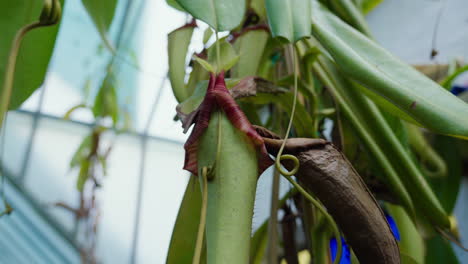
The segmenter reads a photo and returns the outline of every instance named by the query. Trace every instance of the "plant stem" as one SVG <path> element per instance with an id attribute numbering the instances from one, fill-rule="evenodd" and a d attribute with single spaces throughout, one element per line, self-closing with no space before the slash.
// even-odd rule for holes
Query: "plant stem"
<path id="1" fill-rule="evenodd" d="M 42 22 L 35 22 L 21 28 L 16 34 L 12 43 L 9 54 L 5 74 L 4 82 L 2 88 L 1 98 L 0 105 L 0 129 L 2 128 L 5 115 L 8 110 L 9 105 L 14 83 L 14 76 L 17 59 L 18 54 L 21 44 L 22 40 L 26 34 L 26 33 L 35 28 L 42 26 Z"/>

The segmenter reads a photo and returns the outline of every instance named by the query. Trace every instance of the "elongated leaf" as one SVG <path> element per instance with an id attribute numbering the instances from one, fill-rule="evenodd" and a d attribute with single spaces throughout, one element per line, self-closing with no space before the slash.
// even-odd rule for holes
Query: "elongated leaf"
<path id="1" fill-rule="evenodd" d="M 389 101 L 414 118 L 420 124 L 437 133 L 459 136 L 468 138 L 468 105 L 444 89 L 434 82 L 401 61 L 329 12 L 325 7 L 314 1 L 313 5 L 313 33 L 331 54 L 342 71 L 352 78 Z"/>
<path id="2" fill-rule="evenodd" d="M 196 241 L 201 209 L 201 195 L 199 182 L 196 177 L 191 176 L 184 195 L 173 231 L 168 253 L 166 263 L 168 264 L 191 263 L 193 257 Z"/>
<path id="3" fill-rule="evenodd" d="M 231 72 L 233 77 L 242 78 L 247 76 L 251 76 L 256 75 L 263 53 L 263 51 L 267 42 L 269 35 L 266 31 L 262 30 L 252 30 L 244 34 L 237 39 L 234 46 L 240 56 L 238 63 L 234 66 Z"/>
<path id="4" fill-rule="evenodd" d="M 93 22 L 106 47 L 113 51 L 114 51 L 114 47 L 108 37 L 108 32 L 114 17 L 115 12 L 117 5 L 118 0 L 98 0 L 100 1 L 92 0 L 82 0 L 82 2 Z"/>
<path id="5" fill-rule="evenodd" d="M 310 0 L 266 0 L 265 2 L 269 25 L 273 37 L 280 37 L 292 43 L 311 34 L 311 26 L 310 28 L 311 15 Z"/>
<path id="6" fill-rule="evenodd" d="M 9 106 L 10 109 L 18 108 L 34 91 L 42 85 L 52 53 L 56 38 L 57 33 L 59 26 L 53 26 L 44 28 L 35 29 L 27 34 L 22 43 L 17 60 L 15 71 L 13 89 Z M 35 1 L 17 0 L 15 1 L 0 1 L 0 32 L 2 32 L 0 51 L 0 90 L 2 89 L 8 57 L 13 39 L 18 30 L 28 24 L 38 20 L 43 6 L 43 1 Z M 64 1 L 60 1 L 63 7 Z"/>
<path id="7" fill-rule="evenodd" d="M 238 26 L 242 20 L 245 12 L 246 4 L 245 0 L 175 0 L 179 5 L 194 17 L 205 22 L 217 31 L 223 31 L 230 30 Z"/>
<path id="8" fill-rule="evenodd" d="M 171 32 L 168 36 L 168 48 L 169 70 L 169 77 L 174 95 L 178 102 L 182 102 L 190 96 L 189 91 L 186 87 L 185 83 L 186 67 L 186 60 L 188 49 L 193 32 L 194 28 L 194 25 L 187 25 L 182 27 Z"/>

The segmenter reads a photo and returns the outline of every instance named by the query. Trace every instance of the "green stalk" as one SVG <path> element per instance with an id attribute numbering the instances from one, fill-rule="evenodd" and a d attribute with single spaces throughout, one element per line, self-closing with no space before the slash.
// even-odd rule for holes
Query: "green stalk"
<path id="1" fill-rule="evenodd" d="M 22 28 L 17 32 L 15 36 L 9 53 L 3 86 L 0 102 L 0 128 L 2 127 L 6 112 L 8 111 L 9 104 L 13 88 L 14 80 L 14 76 L 17 59 L 18 53 L 21 46 L 22 40 L 26 34 L 31 30 L 42 26 L 42 22 L 35 22 Z"/>
<path id="2" fill-rule="evenodd" d="M 208 128 L 200 139 L 198 154 L 198 168 L 206 166 L 212 168 L 208 186 L 208 199 L 206 219 L 206 233 L 207 259 L 208 263 L 215 263 L 236 264 L 249 262 L 251 229 L 256 185 L 258 173 L 256 150 L 247 137 L 233 126 L 223 112 L 213 112 Z M 218 127 L 222 129 L 222 135 L 218 141 Z M 219 145 L 219 154 L 213 167 L 213 165 Z"/>

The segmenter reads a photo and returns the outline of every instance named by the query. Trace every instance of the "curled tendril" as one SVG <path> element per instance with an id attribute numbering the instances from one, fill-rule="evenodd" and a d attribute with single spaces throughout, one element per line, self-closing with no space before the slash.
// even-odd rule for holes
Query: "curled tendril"
<path id="1" fill-rule="evenodd" d="M 282 155 L 288 136 L 292 126 L 297 100 L 298 89 L 297 84 L 297 76 L 298 72 L 296 60 L 295 49 L 292 43 L 289 48 L 293 58 L 294 72 L 294 90 L 293 103 L 292 108 L 291 115 L 284 139 L 276 158 L 275 163 L 276 169 L 284 176 L 292 176 L 298 171 L 299 167 L 299 160 L 295 156 L 287 154 L 288 155 Z M 283 169 L 281 165 L 281 160 L 291 160 L 294 164 L 294 168 L 290 171 Z"/>
<path id="2" fill-rule="evenodd" d="M 291 114 L 285 137 L 278 152 L 275 162 L 275 166 L 278 171 L 307 199 L 322 213 L 330 224 L 337 242 L 337 254 L 335 259 L 333 263 L 336 264 L 340 263 L 342 252 L 342 243 L 340 233 L 338 228 L 335 222 L 332 217 L 328 214 L 321 204 L 303 189 L 296 181 L 291 178 L 292 175 L 296 174 L 299 168 L 300 164 L 298 158 L 293 155 L 288 154 L 282 155 L 283 151 L 290 131 L 292 126 L 296 105 L 298 90 L 297 85 L 297 81 L 298 69 L 297 67 L 295 50 L 293 44 L 289 46 L 291 55 L 293 56 L 294 74 L 294 96 Z M 282 160 L 290 160 L 293 162 L 294 166 L 292 170 L 288 171 L 282 168 L 281 163 Z"/>
<path id="3" fill-rule="evenodd" d="M 42 25 L 46 26 L 47 25 L 51 25 L 55 24 L 60 20 L 62 11 L 61 6 L 59 0 L 44 0 L 44 3 L 43 8 L 40 15 L 39 21 Z"/>

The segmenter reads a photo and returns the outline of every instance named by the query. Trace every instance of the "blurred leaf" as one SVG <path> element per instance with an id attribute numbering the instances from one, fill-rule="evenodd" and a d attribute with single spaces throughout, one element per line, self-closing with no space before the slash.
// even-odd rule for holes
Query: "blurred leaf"
<path id="1" fill-rule="evenodd" d="M 90 151 L 91 145 L 91 141 L 92 137 L 93 136 L 89 135 L 84 138 L 84 139 L 80 145 L 75 152 L 69 164 L 70 168 L 74 168 L 82 163 L 82 161 L 86 159 Z"/>
<path id="2" fill-rule="evenodd" d="M 240 36 L 239 36 L 234 44 L 234 48 L 238 51 L 237 52 L 240 56 L 238 63 L 232 68 L 231 73 L 232 77 L 242 78 L 247 76 L 251 76 L 256 75 L 263 54 L 269 35 L 266 31 L 262 30 L 251 30 Z"/>
<path id="3" fill-rule="evenodd" d="M 35 90 L 41 86 L 44 80 L 53 50 L 59 26 L 55 25 L 50 27 L 35 29 L 28 33 L 22 42 L 17 59 L 15 70 L 13 89 L 9 106 L 9 109 L 17 109 Z M 3 86 L 7 62 L 12 42 L 17 31 L 28 24 L 38 20 L 43 6 L 43 1 L 36 1 L 17 0 L 13 1 L 0 1 L 0 32 L 2 32 L 0 51 L 0 90 L 2 90 Z M 60 1 L 63 7 L 64 1 Z"/>
<path id="4" fill-rule="evenodd" d="M 175 264 L 192 263 L 193 256 L 196 242 L 200 216 L 201 210 L 201 193 L 198 179 L 195 176 L 191 176 L 185 192 L 179 211 L 173 231 L 166 261 L 167 264 Z"/>
<path id="5" fill-rule="evenodd" d="M 314 14 L 312 22 L 313 33 L 331 54 L 342 71 L 347 75 L 391 102 L 412 117 L 421 124 L 435 132 L 455 136 L 468 137 L 468 105 L 411 67 L 403 63 L 374 42 L 352 28 L 332 14 L 316 1 L 312 4 Z"/>
<path id="6" fill-rule="evenodd" d="M 264 19 L 266 18 L 266 14 L 265 1 L 263 0 L 251 0 L 250 2 L 250 6 L 257 14 L 260 18 L 260 19 Z"/>
<path id="7" fill-rule="evenodd" d="M 195 62 L 192 66 L 192 71 L 191 71 L 187 85 L 188 95 L 192 95 L 196 87 L 200 81 L 206 80 L 209 78 L 209 74 L 200 64 L 196 63 Z"/>
<path id="8" fill-rule="evenodd" d="M 77 181 L 76 186 L 79 192 L 82 192 L 87 179 L 88 179 L 89 175 L 90 161 L 87 159 L 83 159 L 81 162 L 80 169 Z"/>
<path id="9" fill-rule="evenodd" d="M 439 234 L 426 242 L 427 250 L 426 260 L 425 264 L 433 264 L 446 263 L 455 264 L 460 263 L 455 254 L 449 242 L 445 241 Z"/>
<path id="10" fill-rule="evenodd" d="M 364 14 L 366 14 L 373 10 L 376 7 L 384 1 L 382 0 L 354 0 L 354 1 L 358 7 L 362 10 Z"/>
<path id="11" fill-rule="evenodd" d="M 352 1 L 348 0 L 329 0 L 330 3 L 333 9 L 335 14 L 345 21 L 350 25 L 370 38 L 372 35 L 363 13 L 361 9 Z"/>
<path id="12" fill-rule="evenodd" d="M 468 65 L 466 65 L 464 66 L 459 68 L 453 73 L 448 76 L 441 82 L 441 86 L 442 86 L 448 90 L 450 90 L 452 87 L 453 81 L 459 76 L 464 73 L 468 71 Z"/>
<path id="13" fill-rule="evenodd" d="M 115 53 L 115 49 L 112 44 L 113 43 L 109 40 L 108 33 L 109 29 L 113 20 L 118 0 L 82 0 L 83 5 L 91 18 L 95 26 L 105 45 L 111 52 Z"/>
<path id="14" fill-rule="evenodd" d="M 226 37 L 218 40 L 219 44 L 219 59 L 218 57 L 216 43 L 213 44 L 208 50 L 208 62 L 216 68 L 219 71 L 223 70 L 226 71 L 233 67 L 238 61 L 239 57 L 234 49 L 230 43 L 226 41 Z M 220 65 L 217 64 L 219 60 Z"/>
<path id="15" fill-rule="evenodd" d="M 463 174 L 463 160 L 457 146 L 460 140 L 442 135 L 435 136 L 433 146 L 437 152 L 445 162 L 447 166 L 447 177 L 438 179 L 436 178 L 431 178 L 430 181 L 432 187 L 439 198 L 444 208 L 449 214 L 453 211 L 459 191 Z"/>
<path id="16" fill-rule="evenodd" d="M 263 93 L 253 97 L 246 98 L 245 100 L 252 103 L 259 104 L 271 103 L 272 102 L 278 104 L 279 107 L 289 115 L 291 115 L 292 109 L 293 99 L 293 95 L 290 91 L 286 93 L 276 95 L 272 94 Z M 296 106 L 296 110 L 295 115 L 293 121 L 294 128 L 296 132 L 298 137 L 313 137 L 314 133 L 313 123 L 313 119 L 305 108 L 302 104 L 298 102 Z"/>
<path id="17" fill-rule="evenodd" d="M 118 123 L 118 118 L 119 110 L 117 96 L 115 88 L 115 82 L 112 70 L 109 70 L 108 73 L 104 79 L 97 95 L 96 96 L 93 108 L 93 113 L 96 118 L 99 117 L 103 118 L 108 116 L 112 118 L 114 126 Z"/>
<path id="18" fill-rule="evenodd" d="M 291 43 L 298 41 L 300 39 L 310 35 L 311 31 L 310 23 L 311 19 L 311 12 L 310 1 L 306 0 L 265 0 L 266 9 L 271 32 L 273 37 L 280 37 Z"/>
<path id="19" fill-rule="evenodd" d="M 268 234 L 267 230 L 268 228 L 268 221 L 265 221 L 256 231 L 253 235 L 250 242 L 251 243 L 250 252 L 250 263 L 253 264 L 261 264 L 263 259 L 264 254 L 266 249 Z"/>
<path id="20" fill-rule="evenodd" d="M 177 111 L 183 114 L 188 114 L 192 112 L 198 108 L 198 107 L 202 102 L 205 96 L 207 89 L 208 84 L 208 80 L 203 80 L 205 81 L 200 81 L 197 85 L 192 95 L 183 102 L 178 105 L 177 107 Z M 227 79 L 226 82 L 227 88 L 229 89 L 239 83 L 239 79 Z"/>
<path id="21" fill-rule="evenodd" d="M 209 27 L 205 29 L 203 36 L 203 44 L 206 45 L 208 41 L 209 41 L 213 34 L 213 32 L 211 28 Z"/>
<path id="22" fill-rule="evenodd" d="M 217 31 L 225 31 L 230 30 L 238 26 L 242 20 L 245 12 L 246 4 L 245 0 L 175 0 L 179 5 L 194 17 L 205 22 Z"/>
<path id="23" fill-rule="evenodd" d="M 395 221 L 400 234 L 399 246 L 402 258 L 402 264 L 406 263 L 411 264 L 415 263 L 420 264 L 424 264 L 424 258 L 425 254 L 424 241 L 413 222 L 408 215 L 404 210 L 403 207 L 390 204 L 386 202 L 385 207 L 390 215 L 392 216 Z"/>
<path id="24" fill-rule="evenodd" d="M 182 11 L 186 12 L 184 8 L 178 4 L 176 0 L 166 0 L 166 3 L 170 6 L 180 11 Z"/>
<path id="25" fill-rule="evenodd" d="M 168 48 L 169 70 L 169 77 L 174 95 L 179 103 L 188 98 L 190 94 L 186 87 L 185 83 L 186 67 L 186 61 L 188 49 L 193 32 L 194 28 L 194 25 L 187 25 L 182 27 L 171 32 L 168 36 Z"/>
<path id="26" fill-rule="evenodd" d="M 201 65 L 206 71 L 211 72 L 216 72 L 215 67 L 209 62 L 208 61 L 201 58 L 195 55 L 194 54 L 193 59 Z"/>

